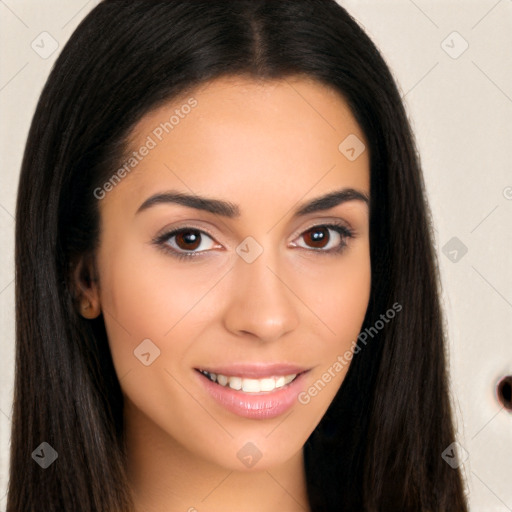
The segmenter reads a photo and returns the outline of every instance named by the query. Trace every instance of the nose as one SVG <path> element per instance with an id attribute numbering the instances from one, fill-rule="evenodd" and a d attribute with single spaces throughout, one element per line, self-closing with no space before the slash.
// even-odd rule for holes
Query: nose
<path id="1" fill-rule="evenodd" d="M 275 259 L 268 257 L 270 251 L 265 250 L 254 262 L 248 263 L 241 258 L 237 259 L 232 274 L 232 280 L 230 298 L 224 317 L 224 327 L 235 335 L 249 335 L 263 342 L 275 341 L 296 329 L 299 323 L 299 317 L 297 309 L 299 301 L 293 292 L 293 283 L 289 283 L 290 277 L 289 273 L 284 274 L 280 271 Z"/>

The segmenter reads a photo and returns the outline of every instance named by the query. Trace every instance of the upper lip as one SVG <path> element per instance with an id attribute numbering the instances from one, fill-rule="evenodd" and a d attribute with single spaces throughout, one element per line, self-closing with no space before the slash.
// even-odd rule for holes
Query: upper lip
<path id="1" fill-rule="evenodd" d="M 293 364 L 281 363 L 236 363 L 236 364 L 213 366 L 204 366 L 198 367 L 195 369 L 228 376 L 232 376 L 258 379 L 275 376 L 283 376 L 302 373 L 310 369 L 308 368 Z"/>

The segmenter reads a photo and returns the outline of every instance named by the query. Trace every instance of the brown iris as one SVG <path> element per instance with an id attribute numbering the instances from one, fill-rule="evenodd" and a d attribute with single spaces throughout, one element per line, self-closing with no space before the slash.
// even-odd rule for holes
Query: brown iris
<path id="1" fill-rule="evenodd" d="M 188 230 L 180 232 L 175 235 L 176 243 L 179 248 L 185 250 L 193 250 L 197 248 L 200 244 L 201 240 L 201 234 L 197 231 Z"/>
<path id="2" fill-rule="evenodd" d="M 329 240 L 329 232 L 328 228 L 324 227 L 316 227 L 307 231 L 302 235 L 305 239 L 308 245 L 317 248 L 323 248 L 328 244 Z"/>

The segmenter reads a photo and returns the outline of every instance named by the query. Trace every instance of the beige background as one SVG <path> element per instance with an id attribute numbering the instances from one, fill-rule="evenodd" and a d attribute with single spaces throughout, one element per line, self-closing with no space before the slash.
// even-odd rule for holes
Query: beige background
<path id="1" fill-rule="evenodd" d="M 341 0 L 341 4 L 365 27 L 390 65 L 400 86 L 416 134 L 436 226 L 437 246 L 443 281 L 443 293 L 448 325 L 452 389 L 457 415 L 458 440 L 466 457 L 463 466 L 469 490 L 472 512 L 493 512 L 512 511 L 512 414 L 501 408 L 493 395 L 497 378 L 512 373 L 512 135 L 512 0 L 451 1 L 403 0 Z M 78 23 L 97 4 L 98 0 L 0 0 L 0 112 L 1 116 L 0 227 L 1 244 L 0 283 L 0 324 L 2 331 L 0 346 L 0 511 L 5 509 L 14 364 L 14 297 L 13 242 L 15 201 L 20 163 L 29 126 L 39 94 L 56 57 Z M 50 56 L 40 55 L 31 47 L 32 41 L 39 52 L 51 50 L 51 38 L 42 32 L 48 32 L 60 47 Z M 468 249 L 462 257 L 461 243 Z"/>

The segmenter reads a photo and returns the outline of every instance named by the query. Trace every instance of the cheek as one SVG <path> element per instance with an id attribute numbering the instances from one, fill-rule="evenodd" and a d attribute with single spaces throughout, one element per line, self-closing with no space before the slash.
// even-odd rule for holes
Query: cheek
<path id="1" fill-rule="evenodd" d="M 370 296 L 371 282 L 371 267 L 368 243 L 363 243 L 358 246 L 335 262 L 324 265 L 316 264 L 303 273 L 300 283 L 302 283 L 298 293 L 307 305 L 317 316 L 322 325 L 321 332 L 325 332 L 322 342 L 323 350 L 327 351 L 340 350 L 357 338 L 365 316 Z"/>
<path id="2" fill-rule="evenodd" d="M 355 267 L 352 272 L 343 276 L 343 281 L 338 292 L 339 299 L 337 312 L 333 310 L 333 314 L 337 319 L 337 327 L 341 332 L 347 330 L 350 334 L 351 341 L 357 337 L 363 323 L 369 301 L 371 284 L 371 269 L 369 257 L 367 259 L 362 258 Z"/>
<path id="3" fill-rule="evenodd" d="M 334 265 L 324 271 L 316 273 L 316 283 L 323 286 L 315 287 L 316 293 L 310 292 L 308 296 L 313 311 L 317 312 L 322 324 L 317 328 L 325 334 L 317 336 L 315 349 L 312 355 L 319 363 L 312 372 L 304 389 L 298 396 L 298 400 L 309 418 L 314 418 L 318 421 L 325 413 L 342 384 L 352 362 L 353 353 L 364 319 L 369 301 L 371 284 L 371 268 L 368 245 L 366 244 L 346 257 L 340 264 Z M 305 286 L 302 293 L 307 293 Z"/>
<path id="4" fill-rule="evenodd" d="M 156 252 L 156 248 L 145 244 L 128 242 L 122 246 L 118 245 L 115 251 L 105 249 L 99 259 L 101 286 L 101 301 L 106 315 L 105 322 L 111 325 L 112 329 L 121 329 L 135 337 L 162 338 L 195 307 L 208 292 L 214 282 L 211 268 L 199 265 L 194 268 L 194 263 L 186 264 Z"/>

